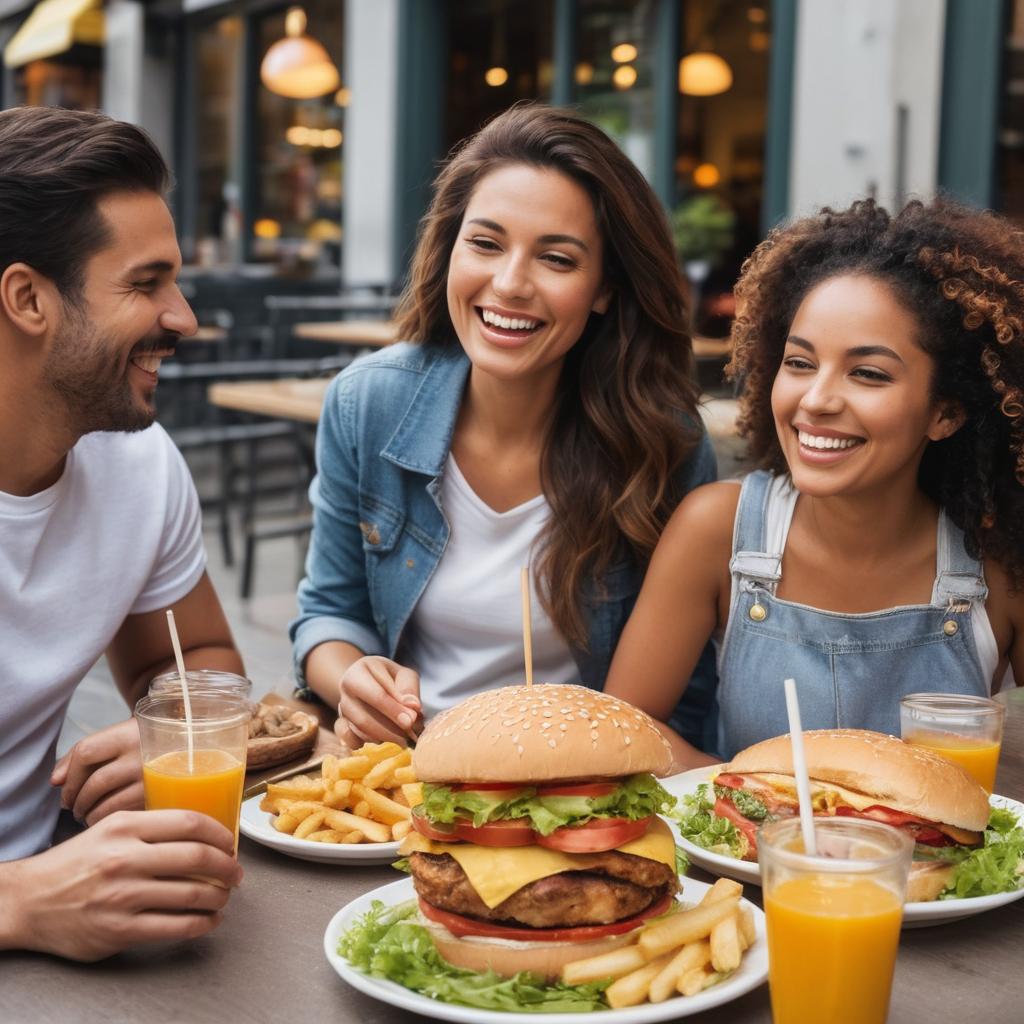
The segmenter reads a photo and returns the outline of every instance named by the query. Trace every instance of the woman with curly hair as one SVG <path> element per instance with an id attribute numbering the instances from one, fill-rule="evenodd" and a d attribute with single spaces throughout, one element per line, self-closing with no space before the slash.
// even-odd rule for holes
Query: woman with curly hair
<path id="1" fill-rule="evenodd" d="M 788 731 L 782 683 L 787 675 L 796 678 L 805 728 L 858 727 L 898 734 L 898 701 L 905 693 L 926 690 L 988 695 L 1011 672 L 1024 678 L 1024 234 L 994 215 L 942 201 L 909 204 L 894 218 L 868 200 L 775 230 L 746 263 L 739 285 L 730 373 L 743 383 L 740 429 L 759 468 L 743 481 L 714 483 L 690 493 L 673 515 L 652 560 L 641 594 L 613 661 L 607 688 L 664 720 L 675 703 L 708 636 L 718 635 L 720 717 L 717 754 L 725 758 L 756 741 Z M 710 759 L 678 744 L 677 757 L 682 763 L 706 763 Z"/>
<path id="2" fill-rule="evenodd" d="M 356 362 L 333 382 L 325 402 L 317 440 L 318 475 L 313 485 L 314 529 L 292 635 L 298 679 L 339 711 L 338 735 L 352 746 L 366 740 L 404 740 L 428 716 L 481 690 L 523 679 L 520 568 L 532 563 L 534 676 L 549 682 L 581 682 L 599 689 L 661 530 L 684 493 L 715 478 L 714 457 L 699 418 L 682 284 L 663 212 L 642 175 L 603 132 L 574 114 L 540 106 L 517 106 L 498 117 L 458 149 L 437 178 L 397 317 L 404 342 Z M 694 683 L 690 734 L 698 739 L 703 710 L 713 701 L 713 665 L 709 650 L 704 680 Z"/>

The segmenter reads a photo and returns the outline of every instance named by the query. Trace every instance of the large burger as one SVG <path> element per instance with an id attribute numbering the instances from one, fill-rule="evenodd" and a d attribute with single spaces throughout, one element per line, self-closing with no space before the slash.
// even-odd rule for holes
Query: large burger
<path id="1" fill-rule="evenodd" d="M 525 969 L 553 978 L 564 964 L 626 943 L 642 921 L 667 911 L 678 888 L 673 836 L 657 814 L 673 801 L 652 776 L 668 774 L 672 760 L 669 746 L 650 717 L 619 700 L 577 685 L 511 686 L 482 693 L 435 717 L 417 742 L 412 767 L 424 786 L 424 801 L 413 809 L 413 828 L 400 850 L 407 855 L 422 918 L 442 958 L 457 966 L 509 975 Z"/>
<path id="2" fill-rule="evenodd" d="M 885 822 L 909 833 L 915 841 L 915 861 L 908 893 L 909 901 L 934 900 L 947 885 L 963 852 L 981 846 L 990 811 L 987 792 L 965 770 L 947 759 L 884 734 L 861 730 L 807 730 L 804 739 L 813 808 L 815 815 L 857 817 Z M 766 821 L 799 813 L 790 738 L 780 736 L 755 744 L 738 754 L 713 777 L 714 814 L 729 821 L 739 833 L 739 852 L 745 860 L 757 861 L 757 831 Z"/>

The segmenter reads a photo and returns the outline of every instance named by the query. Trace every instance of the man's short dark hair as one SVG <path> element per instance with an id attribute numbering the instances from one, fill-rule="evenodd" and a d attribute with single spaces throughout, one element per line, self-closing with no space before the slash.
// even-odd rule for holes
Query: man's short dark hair
<path id="1" fill-rule="evenodd" d="M 24 262 L 52 280 L 68 301 L 75 301 L 80 294 L 86 262 L 110 241 L 110 230 L 98 209 L 99 200 L 115 192 L 152 192 L 163 196 L 169 185 L 168 167 L 149 136 L 137 127 L 99 113 L 48 107 L 21 107 L 0 111 L 0 274 L 13 263 Z"/>

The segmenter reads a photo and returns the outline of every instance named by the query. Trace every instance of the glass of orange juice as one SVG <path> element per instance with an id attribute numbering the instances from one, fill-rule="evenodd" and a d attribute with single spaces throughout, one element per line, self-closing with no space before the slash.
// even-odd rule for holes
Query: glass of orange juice
<path id="1" fill-rule="evenodd" d="M 928 749 L 962 766 L 989 792 L 993 792 L 1005 717 L 1005 706 L 994 700 L 978 696 L 942 693 L 914 693 L 903 697 L 900 702 L 901 738 L 910 744 Z"/>
<path id="2" fill-rule="evenodd" d="M 827 1021 L 831 1024 L 884 1024 L 887 1014 L 913 846 L 910 836 L 890 826 L 865 819 L 839 817 L 814 820 L 817 855 L 805 854 L 799 818 L 782 818 L 760 829 L 758 844 L 767 928 L 770 994 L 774 1024 L 805 1024 L 809 1021 Z"/>
<path id="3" fill-rule="evenodd" d="M 228 671 L 205 669 L 186 671 L 186 679 L 190 692 L 207 689 L 214 690 L 224 690 L 248 700 L 251 694 L 252 682 L 245 677 Z M 181 677 L 175 669 L 154 677 L 150 682 L 148 692 L 154 694 L 173 693 L 181 696 Z"/>
<path id="4" fill-rule="evenodd" d="M 200 689 L 194 691 L 190 688 L 192 748 L 190 757 L 188 738 L 189 733 L 181 691 L 149 694 L 136 704 L 135 715 L 139 725 L 143 766 L 143 778 L 146 809 L 183 809 L 199 811 L 213 817 L 233 833 L 237 852 L 239 818 L 244 779 L 250 708 L 248 701 L 236 694 L 224 690 Z"/>

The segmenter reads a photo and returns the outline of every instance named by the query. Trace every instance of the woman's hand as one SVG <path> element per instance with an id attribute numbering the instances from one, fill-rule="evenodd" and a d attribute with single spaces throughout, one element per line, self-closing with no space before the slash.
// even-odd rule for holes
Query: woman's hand
<path id="1" fill-rule="evenodd" d="M 339 717 L 335 725 L 335 731 L 341 741 L 353 749 L 368 741 L 377 742 L 389 740 L 404 746 L 415 739 L 422 727 L 422 711 L 419 693 L 419 674 L 383 656 L 365 656 L 354 662 L 343 674 L 340 684 Z"/>
<path id="2" fill-rule="evenodd" d="M 0 949 L 32 949 L 82 961 L 95 961 L 141 942 L 187 940 L 206 934 L 216 927 L 233 888 L 239 884 L 243 873 L 233 855 L 234 837 L 225 827 L 206 815 L 191 811 L 167 810 L 113 813 L 83 833 L 28 859 L 0 865 Z"/>
<path id="3" fill-rule="evenodd" d="M 140 743 L 137 723 L 132 718 L 85 737 L 57 762 L 50 779 L 52 785 L 61 787 L 61 807 L 71 810 L 75 818 L 91 826 L 116 810 L 143 810 L 144 804 Z"/>

